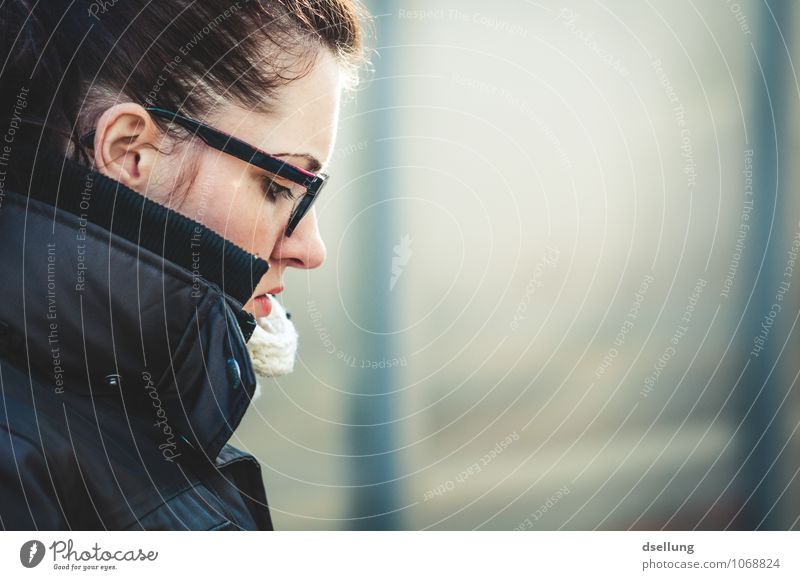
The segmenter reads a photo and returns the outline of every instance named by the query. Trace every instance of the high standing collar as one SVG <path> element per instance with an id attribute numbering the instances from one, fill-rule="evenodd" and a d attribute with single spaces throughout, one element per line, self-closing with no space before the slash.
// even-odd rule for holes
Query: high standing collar
<path id="1" fill-rule="evenodd" d="M 64 157 L 45 167 L 38 166 L 26 184 L 25 176 L 12 175 L 9 185 L 16 186 L 18 191 L 28 192 L 30 197 L 68 212 L 155 253 L 218 286 L 229 296 L 243 304 L 249 299 L 261 278 L 268 270 L 267 262 L 250 254 L 194 220 L 147 199 L 121 183 Z M 48 154 L 39 156 L 47 160 Z"/>
<path id="2" fill-rule="evenodd" d="M 200 224 L 140 196 L 122 184 L 63 158 L 46 168 L 39 167 L 32 180 L 18 175 L 7 180 L 0 202 L 0 266 L 5 278 L 0 290 L 0 352 L 57 393 L 91 397 L 125 405 L 126 412 L 148 420 L 154 439 L 166 441 L 177 437 L 213 459 L 241 421 L 255 389 L 255 378 L 245 344 L 253 321 L 241 308 L 266 270 L 267 264 L 233 245 Z"/>

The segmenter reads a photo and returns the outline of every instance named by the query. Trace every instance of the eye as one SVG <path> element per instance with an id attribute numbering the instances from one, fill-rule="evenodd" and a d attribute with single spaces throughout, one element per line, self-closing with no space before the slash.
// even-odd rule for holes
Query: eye
<path id="1" fill-rule="evenodd" d="M 262 188 L 264 193 L 268 195 L 273 201 L 277 201 L 279 196 L 289 200 L 294 200 L 295 196 L 290 188 L 283 186 L 276 182 L 274 178 L 268 175 L 261 176 Z"/>

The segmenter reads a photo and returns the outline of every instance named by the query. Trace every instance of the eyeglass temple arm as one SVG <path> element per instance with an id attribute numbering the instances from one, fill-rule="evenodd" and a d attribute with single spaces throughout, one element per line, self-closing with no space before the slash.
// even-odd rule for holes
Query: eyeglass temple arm
<path id="1" fill-rule="evenodd" d="M 296 168 L 287 163 L 266 154 L 233 136 L 205 125 L 192 119 L 160 108 L 149 107 L 144 109 L 155 115 L 174 122 L 191 131 L 211 147 L 230 154 L 244 161 L 254 164 L 267 171 L 286 178 L 306 186 L 310 184 L 315 178 L 314 174 Z"/>
<path id="2" fill-rule="evenodd" d="M 154 107 L 148 107 L 144 109 L 156 116 L 169 120 L 191 131 L 211 147 L 230 154 L 242 160 L 255 165 L 267 171 L 286 178 L 308 187 L 318 180 L 314 174 L 300 170 L 281 160 L 268 156 L 233 136 L 206 126 L 201 123 L 187 117 L 162 109 Z M 79 142 L 83 146 L 91 148 L 96 131 L 92 129 L 80 138 Z"/>

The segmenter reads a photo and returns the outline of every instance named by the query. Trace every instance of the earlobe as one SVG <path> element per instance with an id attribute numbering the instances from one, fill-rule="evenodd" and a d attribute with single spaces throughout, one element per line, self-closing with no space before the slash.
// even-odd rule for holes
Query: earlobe
<path id="1" fill-rule="evenodd" d="M 100 173 L 116 180 L 141 193 L 149 179 L 155 151 L 153 146 L 157 133 L 157 128 L 145 109 L 134 103 L 121 103 L 106 110 L 97 122 L 94 145 L 95 165 Z"/>

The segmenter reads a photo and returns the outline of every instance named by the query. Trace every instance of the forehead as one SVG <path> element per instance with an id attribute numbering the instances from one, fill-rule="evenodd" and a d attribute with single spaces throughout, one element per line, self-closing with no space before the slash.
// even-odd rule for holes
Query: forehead
<path id="1" fill-rule="evenodd" d="M 215 121 L 215 126 L 271 154 L 294 153 L 311 155 L 325 165 L 331 154 L 337 129 L 343 76 L 341 69 L 332 56 L 324 51 L 308 74 L 279 88 L 270 104 L 275 111 L 269 114 L 249 110 L 230 104 L 219 111 Z M 308 160 L 298 157 L 287 161 L 305 167 L 309 166 Z"/>

